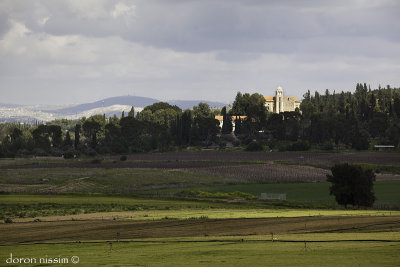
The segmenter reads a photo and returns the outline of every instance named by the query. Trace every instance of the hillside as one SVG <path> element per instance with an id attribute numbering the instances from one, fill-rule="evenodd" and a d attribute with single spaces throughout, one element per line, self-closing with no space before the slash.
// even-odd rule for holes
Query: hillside
<path id="1" fill-rule="evenodd" d="M 0 122 L 12 122 L 35 123 L 35 121 L 42 121 L 44 122 L 62 118 L 71 119 L 78 119 L 84 117 L 88 117 L 97 114 L 106 114 L 107 118 L 115 115 L 120 116 L 123 111 L 128 112 L 131 108 L 133 106 L 136 112 L 140 112 L 144 107 L 161 101 L 153 98 L 127 95 L 129 96 L 120 96 L 107 98 L 93 102 L 74 105 L 68 105 L 57 107 L 52 106 L 52 107 L 42 105 L 28 106 L 18 105 L 14 104 L 0 103 Z M 190 109 L 202 102 L 209 104 L 212 107 L 222 107 L 227 105 L 223 103 L 204 100 L 171 100 L 173 101 L 166 101 L 172 105 L 176 105 L 182 109 Z"/>

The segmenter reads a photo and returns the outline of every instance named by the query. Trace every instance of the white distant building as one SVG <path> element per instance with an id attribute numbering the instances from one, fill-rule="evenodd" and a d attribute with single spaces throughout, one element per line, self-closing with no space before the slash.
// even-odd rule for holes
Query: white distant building
<path id="1" fill-rule="evenodd" d="M 265 105 L 269 111 L 275 113 L 279 113 L 287 111 L 295 111 L 296 108 L 300 108 L 300 105 L 301 101 L 294 97 L 292 97 L 284 96 L 283 91 L 283 89 L 279 86 L 276 91 L 276 95 L 274 97 L 268 96 L 264 96 L 264 97 L 266 101 Z"/>

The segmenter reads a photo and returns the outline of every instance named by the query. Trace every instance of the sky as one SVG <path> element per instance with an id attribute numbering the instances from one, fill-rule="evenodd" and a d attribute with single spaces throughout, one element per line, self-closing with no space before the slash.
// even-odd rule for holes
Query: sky
<path id="1" fill-rule="evenodd" d="M 133 95 L 155 98 L 163 101 L 177 99 L 218 101 L 228 103 L 233 101 L 237 92 L 259 93 L 272 96 L 278 86 L 282 87 L 285 95 L 301 98 L 307 90 L 323 92 L 328 88 L 331 92 L 354 91 L 357 82 L 369 83 L 372 89 L 389 84 L 395 87 L 400 86 L 400 0 L 291 0 L 67 0 L 0 0 L 0 103 L 27 104 L 67 104 L 91 102 L 112 96 Z"/>

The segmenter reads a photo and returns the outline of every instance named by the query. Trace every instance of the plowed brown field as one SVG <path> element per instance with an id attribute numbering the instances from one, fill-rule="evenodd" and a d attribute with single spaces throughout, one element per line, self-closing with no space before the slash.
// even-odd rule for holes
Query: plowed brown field
<path id="1" fill-rule="evenodd" d="M 350 217 L 311 217 L 277 218 L 239 219 L 217 219 L 195 220 L 168 220 L 146 221 L 122 221 L 116 220 L 72 221 L 2 224 L 0 226 L 0 245 L 9 244 L 39 242 L 74 241 L 95 240 L 105 240 L 151 238 L 176 237 L 242 235 L 268 235 L 272 233 L 278 234 L 293 233 L 353 232 L 400 231 L 400 216 L 352 216 Z"/>

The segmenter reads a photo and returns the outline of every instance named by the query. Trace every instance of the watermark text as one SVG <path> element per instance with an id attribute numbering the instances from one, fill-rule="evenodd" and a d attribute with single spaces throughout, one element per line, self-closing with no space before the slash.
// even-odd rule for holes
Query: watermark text
<path id="1" fill-rule="evenodd" d="M 6 264 L 71 264 L 69 263 L 75 264 L 79 263 L 79 257 L 77 256 L 65 257 L 60 256 L 56 257 L 50 257 L 46 255 L 42 257 L 24 257 L 13 255 L 11 252 L 10 255 L 5 261 Z"/>

